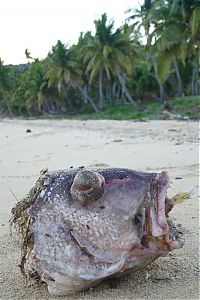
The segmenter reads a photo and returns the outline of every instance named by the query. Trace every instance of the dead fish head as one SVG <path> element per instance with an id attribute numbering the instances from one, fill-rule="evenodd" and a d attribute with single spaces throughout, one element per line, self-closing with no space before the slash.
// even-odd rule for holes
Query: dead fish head
<path id="1" fill-rule="evenodd" d="M 182 233 L 167 217 L 175 202 L 167 197 L 167 190 L 170 184 L 169 178 L 166 172 L 156 173 L 150 173 L 140 172 L 128 169 L 107 168 L 85 168 L 46 173 L 35 198 L 22 212 L 27 214 L 28 226 L 28 233 L 32 239 L 31 247 L 27 247 L 23 259 L 26 274 L 33 274 L 33 270 L 42 280 L 46 282 L 50 293 L 60 295 L 70 294 L 87 288 L 96 284 L 104 278 L 115 275 L 120 276 L 126 273 L 140 270 L 157 258 L 172 250 L 182 247 L 183 243 Z"/>

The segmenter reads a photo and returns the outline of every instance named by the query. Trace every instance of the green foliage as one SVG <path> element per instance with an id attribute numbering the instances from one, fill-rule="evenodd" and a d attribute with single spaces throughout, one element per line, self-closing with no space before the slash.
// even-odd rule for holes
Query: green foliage
<path id="1" fill-rule="evenodd" d="M 172 55 L 171 51 L 169 51 L 165 50 L 165 51 L 162 52 L 162 51 L 158 53 L 157 59 L 158 73 L 159 78 L 162 83 L 164 83 L 169 76 L 171 72 L 171 67 L 173 59 L 173 55 Z"/>
<path id="2" fill-rule="evenodd" d="M 199 7 L 195 7 L 192 14 L 191 21 L 191 26 L 192 36 L 194 40 L 199 39 L 200 35 L 200 5 Z"/>
<path id="3" fill-rule="evenodd" d="M 0 113 L 8 112 L 11 116 L 12 112 L 10 104 L 10 94 L 9 92 L 11 88 L 12 84 L 12 78 L 11 73 L 9 67 L 4 65 L 4 63 L 0 58 Z"/>
<path id="4" fill-rule="evenodd" d="M 130 37 L 131 32 L 128 32 L 127 27 L 119 28 L 113 32 L 114 21 L 109 23 L 108 22 L 106 14 L 103 14 L 100 20 L 96 20 L 95 23 L 96 32 L 84 49 L 83 49 L 85 54 L 84 61 L 87 65 L 86 72 L 90 74 L 90 85 L 94 81 L 97 75 L 102 70 L 105 74 L 108 81 L 116 77 L 117 69 L 118 67 L 125 73 L 130 75 L 133 67 L 132 62 L 135 53 L 132 41 Z"/>
<path id="5" fill-rule="evenodd" d="M 57 85 L 59 93 L 61 92 L 61 89 L 74 84 L 74 82 L 78 77 L 78 70 L 75 58 L 74 57 L 73 51 L 72 49 L 68 49 L 61 41 L 58 41 L 56 45 L 52 47 L 52 52 L 49 53 L 47 60 L 47 64 L 46 68 L 47 68 L 46 76 L 48 80 L 48 85 L 49 87 L 55 84 Z"/>
<path id="6" fill-rule="evenodd" d="M 193 119 L 199 119 L 200 117 L 200 96 L 194 96 L 192 97 L 186 97 L 173 99 L 171 102 L 171 108 L 174 113 L 180 114 L 183 116 L 189 117 Z"/>
<path id="7" fill-rule="evenodd" d="M 4 65 L 4 63 L 0 58 L 0 87 L 1 91 L 8 89 L 9 85 L 9 72 L 8 67 Z"/>
<path id="8" fill-rule="evenodd" d="M 144 0 L 139 10 L 135 11 L 128 19 L 129 21 L 115 30 L 114 21 L 109 21 L 105 13 L 98 19 L 94 21 L 95 29 L 94 33 L 89 32 L 81 33 L 77 44 L 67 46 L 59 40 L 52 48 L 45 59 L 41 61 L 37 58 L 33 58 L 27 48 L 25 52 L 29 64 L 16 66 L 5 66 L 0 59 L 0 113 L 14 115 L 39 116 L 43 115 L 66 114 L 74 116 L 75 113 L 91 113 L 89 117 L 127 119 L 156 117 L 163 108 L 163 103 L 168 103 L 179 113 L 183 105 L 175 101 L 171 102 L 169 99 L 181 95 L 199 95 L 200 91 L 199 69 L 200 61 L 200 0 Z M 184 113 L 188 115 L 195 113 L 196 102 L 192 101 L 186 103 Z M 145 45 L 140 30 L 143 26 L 146 40 Z M 145 102 L 160 99 L 162 104 Z M 147 111 L 142 110 L 147 105 Z"/>
<path id="9" fill-rule="evenodd" d="M 148 61 L 143 58 L 139 60 L 134 69 L 133 76 L 128 82 L 130 89 L 134 91 L 136 99 L 139 99 L 145 101 L 146 99 L 151 100 L 158 98 L 157 85 L 155 78 L 154 72 L 152 67 L 149 63 Z M 142 53 L 142 48 L 141 50 L 141 55 Z"/>
<path id="10" fill-rule="evenodd" d="M 38 63 L 33 63 L 29 65 L 28 69 L 24 72 L 20 74 L 16 81 L 16 83 L 14 87 L 15 92 L 14 92 L 12 101 L 15 108 L 16 108 L 20 109 L 18 110 L 25 113 L 26 112 L 26 110 L 29 115 L 33 114 L 37 114 L 40 112 L 44 105 L 45 97 L 45 89 L 47 86 L 47 81 L 45 81 L 44 76 L 44 72 L 41 63 L 37 62 Z"/>
<path id="11" fill-rule="evenodd" d="M 60 116 L 56 116 L 52 117 L 48 116 L 48 118 L 58 119 L 58 118 L 82 120 L 99 120 L 103 119 L 116 120 L 138 120 L 145 121 L 165 118 L 165 116 L 162 112 L 163 110 L 162 105 L 155 101 L 151 102 L 152 101 L 146 101 L 143 103 L 144 107 L 143 111 L 139 112 L 132 107 L 131 104 L 126 103 L 126 104 L 120 106 L 112 105 L 108 107 L 105 111 L 97 113 L 85 113 L 68 115 Z M 194 119 L 198 119 L 199 117 L 200 97 L 187 97 L 171 99 L 169 102 L 171 109 L 171 114 L 173 114 L 175 118 L 186 118 L 188 117 Z"/>

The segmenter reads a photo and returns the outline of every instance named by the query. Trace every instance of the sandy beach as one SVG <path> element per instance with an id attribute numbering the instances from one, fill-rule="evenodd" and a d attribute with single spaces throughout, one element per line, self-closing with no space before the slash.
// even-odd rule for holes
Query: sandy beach
<path id="1" fill-rule="evenodd" d="M 82 121 L 60 120 L 10 120 L 2 119 L 0 123 L 0 299 L 88 299 L 199 299 L 198 272 L 199 252 L 198 181 L 198 123 L 191 121 L 153 121 L 143 122 L 121 121 Z M 183 225 L 185 237 L 185 245 L 183 249 L 177 250 L 164 257 L 160 258 L 145 270 L 122 279 L 113 289 L 107 283 L 103 283 L 99 286 L 73 296 L 58 298 L 49 295 L 45 285 L 29 284 L 22 275 L 18 266 L 20 262 L 20 247 L 18 237 L 14 231 L 11 237 L 9 223 L 11 209 L 18 201 L 14 198 L 21 199 L 33 185 L 39 174 L 40 170 L 47 167 L 50 171 L 64 168 L 90 165 L 96 163 L 106 163 L 114 167 L 124 167 L 151 172 L 164 170 L 168 171 L 173 185 L 169 191 L 169 196 L 181 191 L 193 190 L 192 199 L 176 206 L 171 214 L 175 222 Z"/>

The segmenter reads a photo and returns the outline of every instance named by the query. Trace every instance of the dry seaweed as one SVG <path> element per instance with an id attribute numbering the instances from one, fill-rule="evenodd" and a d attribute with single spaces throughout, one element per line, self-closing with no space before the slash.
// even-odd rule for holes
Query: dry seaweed
<path id="1" fill-rule="evenodd" d="M 21 262 L 19 266 L 23 274 L 26 275 L 24 269 L 24 265 L 26 261 L 27 256 L 31 251 L 33 247 L 34 243 L 34 237 L 33 232 L 30 231 L 30 223 L 31 221 L 27 211 L 29 207 L 33 205 L 35 202 L 45 183 L 48 177 L 48 169 L 44 169 L 40 171 L 40 175 L 36 182 L 34 186 L 24 198 L 16 204 L 16 206 L 11 210 L 12 216 L 11 220 L 10 221 L 11 226 L 14 226 L 19 233 L 20 233 L 22 237 L 21 250 Z"/>

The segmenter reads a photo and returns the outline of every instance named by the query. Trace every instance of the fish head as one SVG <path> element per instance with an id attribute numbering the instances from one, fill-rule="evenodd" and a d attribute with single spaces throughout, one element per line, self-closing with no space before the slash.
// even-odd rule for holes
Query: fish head
<path id="1" fill-rule="evenodd" d="M 173 206 L 167 195 L 167 190 L 170 186 L 170 181 L 167 172 L 155 173 L 150 173 L 118 168 L 103 167 L 103 168 L 89 167 L 48 173 L 44 180 L 35 200 L 26 211 L 29 218 L 28 231 L 32 237 L 32 246 L 24 258 L 24 264 L 27 274 L 37 274 L 48 286 L 50 293 L 59 295 L 72 293 L 89 287 L 107 277 L 114 276 L 121 276 L 127 273 L 140 270 L 157 258 L 175 249 L 181 248 L 184 243 L 181 230 L 169 220 L 168 215 Z"/>

